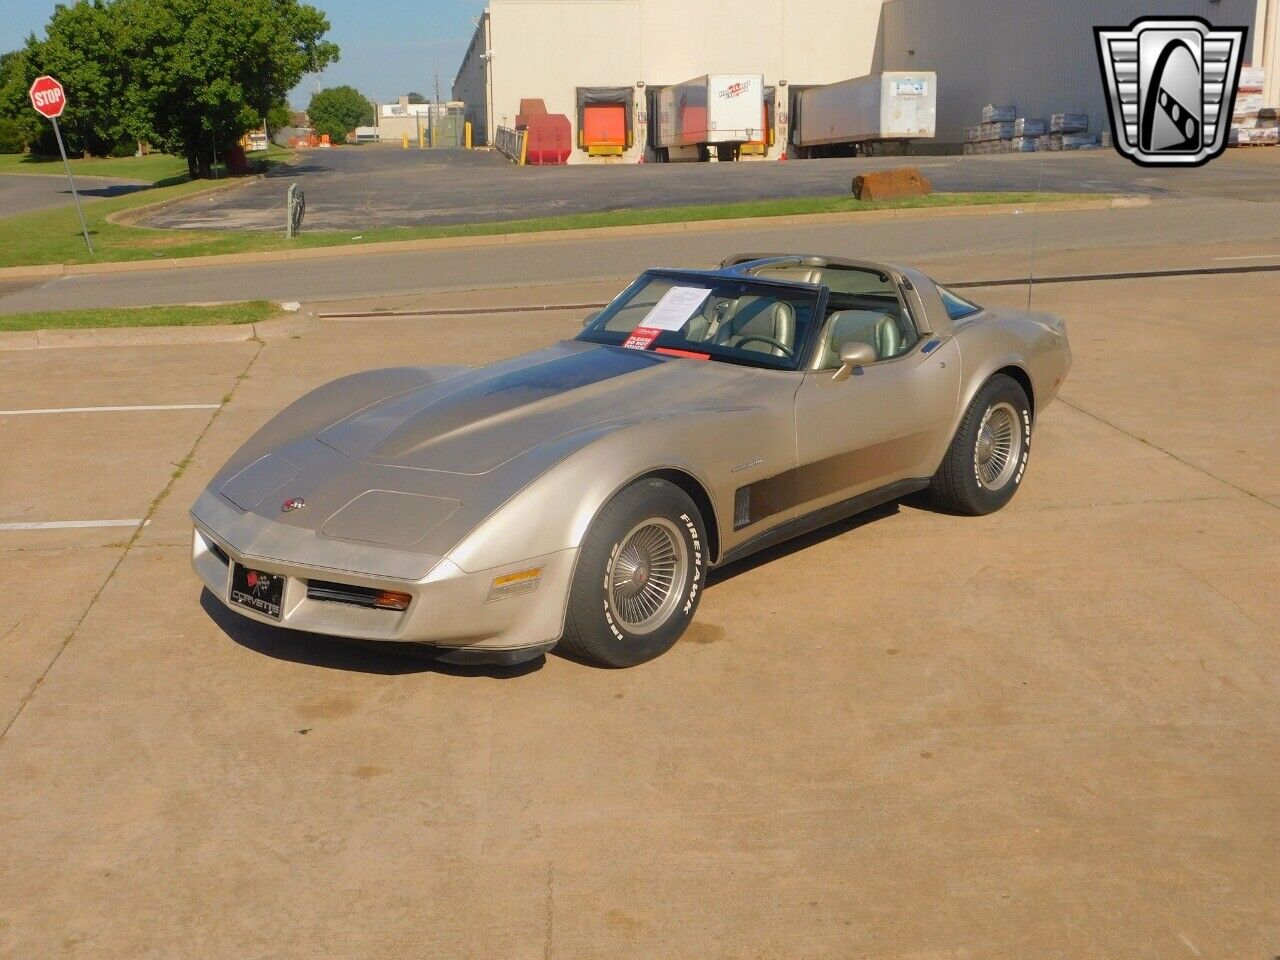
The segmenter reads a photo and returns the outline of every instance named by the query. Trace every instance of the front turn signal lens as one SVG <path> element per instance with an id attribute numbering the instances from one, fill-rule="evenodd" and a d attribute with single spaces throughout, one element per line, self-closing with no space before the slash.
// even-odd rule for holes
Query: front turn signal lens
<path id="1" fill-rule="evenodd" d="M 539 583 L 543 568 L 539 567 L 515 572 L 496 577 L 492 580 L 491 587 L 487 600 L 492 601 L 520 595 L 532 592 L 536 589 Z"/>
<path id="2" fill-rule="evenodd" d="M 373 606 L 379 609 L 402 611 L 407 609 L 412 598 L 410 594 L 392 591 L 379 591 L 373 597 Z"/>

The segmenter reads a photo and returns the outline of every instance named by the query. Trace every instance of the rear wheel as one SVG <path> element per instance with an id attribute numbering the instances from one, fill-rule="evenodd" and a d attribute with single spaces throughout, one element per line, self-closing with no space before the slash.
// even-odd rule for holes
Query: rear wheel
<path id="1" fill-rule="evenodd" d="M 625 667 L 651 660 L 673 646 L 691 622 L 703 589 L 707 564 L 705 526 L 693 501 L 669 481 L 653 478 L 639 481 L 617 494 L 599 513 L 584 541 L 573 578 L 561 646 L 567 653 L 604 666 Z"/>
<path id="2" fill-rule="evenodd" d="M 1014 496 L 1028 462 L 1031 433 L 1030 403 L 1022 386 L 1007 375 L 997 374 L 984 384 L 968 407 L 940 468 L 931 480 L 930 492 L 933 500 L 942 509 L 961 514 L 984 515 L 1000 509 Z"/>

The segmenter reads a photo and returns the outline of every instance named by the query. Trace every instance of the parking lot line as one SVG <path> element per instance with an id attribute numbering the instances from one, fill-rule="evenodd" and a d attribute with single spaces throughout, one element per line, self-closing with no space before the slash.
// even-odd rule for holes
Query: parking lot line
<path id="1" fill-rule="evenodd" d="M 112 528 L 145 526 L 151 522 L 140 518 L 135 519 L 97 520 L 22 522 L 0 523 L 0 532 L 40 530 L 70 529 Z"/>
<path id="2" fill-rule="evenodd" d="M 123 412 L 189 410 L 209 410 L 218 409 L 222 404 L 213 403 L 209 404 L 133 405 L 26 409 L 0 410 L 0 416 L 40 415 L 57 414 Z"/>

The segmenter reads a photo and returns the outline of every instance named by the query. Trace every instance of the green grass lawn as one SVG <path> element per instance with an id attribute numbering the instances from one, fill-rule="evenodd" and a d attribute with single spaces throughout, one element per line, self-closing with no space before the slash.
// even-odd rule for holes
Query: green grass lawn
<path id="1" fill-rule="evenodd" d="M 21 331 L 81 328 L 178 326 L 198 326 L 228 324 L 247 324 L 259 322 L 283 315 L 275 304 L 265 301 L 248 302 L 211 306 L 166 306 L 126 309 L 101 309 L 55 312 L 36 312 L 0 316 L 0 331 Z"/>
<path id="2" fill-rule="evenodd" d="M 144 157 L 71 159 L 70 164 L 74 175 L 107 177 L 133 180 L 155 184 L 165 182 L 173 183 L 187 178 L 187 163 L 184 159 L 154 153 Z M 14 154 L 0 154 L 0 174 L 26 174 L 59 175 L 64 173 L 60 158 Z"/>
<path id="3" fill-rule="evenodd" d="M 185 159 L 164 154 L 154 153 L 144 157 L 110 158 L 79 158 L 69 160 L 74 175 L 116 178 L 167 186 L 185 181 L 188 176 L 188 167 Z M 17 154 L 0 154 L 0 174 L 60 175 L 64 173 L 60 158 Z M 264 159 L 271 164 L 291 156 L 292 152 L 272 144 L 265 154 L 259 153 L 249 154 L 250 163 Z M 221 164 L 213 171 L 220 176 L 225 175 L 225 167 Z"/>
<path id="4" fill-rule="evenodd" d="M 177 198 L 209 189 L 210 182 L 197 180 L 86 204 L 85 213 L 96 251 L 92 256 L 86 251 L 74 209 L 69 207 L 34 212 L 0 220 L 0 266 L 143 260 L 433 238 L 505 234 L 707 220 L 875 210 L 893 208 L 930 208 L 1008 203 L 1029 203 L 1078 198 L 1078 194 L 1038 193 L 938 193 L 899 201 L 861 202 L 848 195 L 587 213 L 501 222 L 431 227 L 386 227 L 358 230 L 305 232 L 293 241 L 285 240 L 282 232 L 183 230 L 159 230 L 109 223 L 106 216 L 162 200 Z M 283 222 L 284 190 L 281 186 L 281 217 Z"/>

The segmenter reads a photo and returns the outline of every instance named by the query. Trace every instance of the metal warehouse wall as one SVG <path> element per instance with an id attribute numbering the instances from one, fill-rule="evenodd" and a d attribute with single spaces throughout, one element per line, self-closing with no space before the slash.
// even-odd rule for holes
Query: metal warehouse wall
<path id="1" fill-rule="evenodd" d="M 960 143 L 964 127 L 977 124 L 984 104 L 1014 104 L 1021 116 L 1047 119 L 1054 112 L 1087 112 L 1093 132 L 1107 129 L 1107 112 L 1092 29 L 1094 25 L 1126 25 L 1142 15 L 1195 14 L 1218 26 L 1250 26 L 1250 38 L 1244 55 L 1248 59 L 1253 48 L 1260 5 L 1258 0 L 1182 0 L 1175 12 L 1168 3 L 1149 0 L 1103 0 L 1058 2 L 1019 0 L 885 0 L 881 30 L 882 44 L 876 70 L 935 70 L 938 76 L 937 142 Z"/>
<path id="2" fill-rule="evenodd" d="M 576 87 L 664 86 L 709 73 L 762 73 L 767 85 L 828 83 L 869 73 L 877 50 L 881 0 L 491 0 L 486 21 L 489 29 L 491 126 L 513 124 L 521 98 L 543 98 L 549 112 L 569 115 L 576 136 Z M 481 114 L 482 45 L 473 43 L 453 88 L 455 98 L 467 101 L 469 113 Z M 644 89 L 636 90 L 636 112 L 644 110 Z M 576 149 L 571 160 L 578 163 L 586 157 Z M 638 144 L 626 159 L 635 160 L 641 148 Z"/>
<path id="3" fill-rule="evenodd" d="M 469 46 L 452 87 L 452 98 L 466 103 L 465 116 L 473 125 L 473 141 L 477 146 L 491 143 L 488 134 L 488 108 L 489 98 L 488 63 L 483 56 L 488 49 L 488 16 L 482 18 Z"/>

